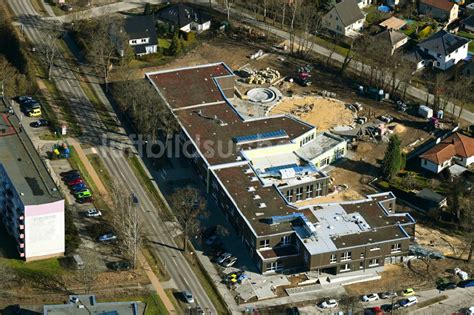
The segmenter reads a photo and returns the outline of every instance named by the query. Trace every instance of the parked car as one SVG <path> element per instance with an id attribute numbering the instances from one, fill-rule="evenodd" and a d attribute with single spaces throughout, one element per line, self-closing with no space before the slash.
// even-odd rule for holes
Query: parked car
<path id="1" fill-rule="evenodd" d="M 135 194 L 135 193 L 132 192 L 131 195 L 131 199 L 133 203 L 133 204 L 137 205 L 139 202 L 138 198 Z"/>
<path id="2" fill-rule="evenodd" d="M 32 97 L 28 96 L 17 96 L 15 100 L 20 104 L 22 104 L 29 101 L 34 101 L 34 99 Z"/>
<path id="3" fill-rule="evenodd" d="M 61 9 L 62 10 L 68 12 L 72 11 L 73 9 L 74 8 L 70 5 L 68 4 L 64 4 L 60 7 Z"/>
<path id="4" fill-rule="evenodd" d="M 117 239 L 117 236 L 112 233 L 109 233 L 102 235 L 98 237 L 98 240 L 101 242 L 106 242 L 113 241 Z"/>
<path id="5" fill-rule="evenodd" d="M 61 171 L 60 176 L 63 177 L 71 175 L 77 175 L 81 173 L 77 170 L 73 169 L 68 171 L 62 172 Z"/>
<path id="6" fill-rule="evenodd" d="M 213 235 L 211 236 L 205 241 L 206 245 L 211 246 L 217 239 L 218 238 L 217 235 Z"/>
<path id="7" fill-rule="evenodd" d="M 217 263 L 220 264 L 222 264 L 224 261 L 232 256 L 230 253 L 226 252 L 222 254 L 217 258 Z"/>
<path id="8" fill-rule="evenodd" d="M 384 313 L 383 309 L 379 306 L 375 306 L 375 307 L 368 308 L 364 310 L 364 315 L 383 315 Z"/>
<path id="9" fill-rule="evenodd" d="M 71 180 L 81 179 L 81 175 L 77 173 L 78 174 L 72 174 L 63 176 L 63 180 L 66 182 L 73 181 Z"/>
<path id="10" fill-rule="evenodd" d="M 125 260 L 121 260 L 121 261 L 110 262 L 106 264 L 107 267 L 112 270 L 117 271 L 123 271 L 128 270 L 132 267 L 131 266 L 130 262 Z"/>
<path id="11" fill-rule="evenodd" d="M 415 292 L 413 288 L 408 288 L 402 291 L 402 296 L 406 297 L 407 296 L 411 296 L 415 295 Z"/>
<path id="12" fill-rule="evenodd" d="M 186 302 L 189 303 L 194 303 L 194 298 L 191 292 L 187 290 L 185 290 L 184 292 L 183 290 L 183 295 Z"/>
<path id="13" fill-rule="evenodd" d="M 474 306 L 469 307 L 467 310 L 466 308 L 465 314 L 468 315 L 474 315 Z"/>
<path id="14" fill-rule="evenodd" d="M 338 307 L 338 304 L 336 300 L 334 299 L 329 299 L 319 304 L 319 307 L 325 309 L 335 308 Z"/>
<path id="15" fill-rule="evenodd" d="M 465 280 L 461 281 L 458 283 L 458 287 L 465 288 L 470 287 L 474 287 L 474 279 L 468 279 L 470 280 Z"/>
<path id="16" fill-rule="evenodd" d="M 76 202 L 83 204 L 86 203 L 90 203 L 94 202 L 94 199 L 91 197 L 84 197 L 86 198 L 81 198 L 76 200 Z"/>
<path id="17" fill-rule="evenodd" d="M 443 283 L 437 286 L 437 289 L 441 291 L 456 289 L 457 287 L 458 286 L 454 283 L 450 282 L 446 283 Z"/>
<path id="18" fill-rule="evenodd" d="M 73 192 L 75 193 L 87 190 L 88 189 L 84 182 L 80 183 L 79 183 L 70 187 Z"/>
<path id="19" fill-rule="evenodd" d="M 88 190 L 84 190 L 86 191 L 82 191 L 76 194 L 76 197 L 80 199 L 88 197 L 91 197 L 91 192 Z"/>
<path id="20" fill-rule="evenodd" d="M 418 301 L 416 297 L 415 296 L 411 296 L 406 299 L 405 299 L 400 302 L 400 306 L 403 308 L 415 305 Z"/>
<path id="21" fill-rule="evenodd" d="M 82 178 L 77 178 L 66 182 L 67 185 L 72 187 L 73 186 L 78 184 L 83 183 L 83 182 Z"/>
<path id="22" fill-rule="evenodd" d="M 49 125 L 49 121 L 45 119 L 40 119 L 31 123 L 30 124 L 31 127 L 36 128 L 44 126 L 48 126 Z"/>
<path id="23" fill-rule="evenodd" d="M 383 299 L 389 299 L 397 297 L 397 293 L 395 292 L 383 292 L 379 294 L 379 297 Z"/>
<path id="24" fill-rule="evenodd" d="M 367 302 L 369 302 L 379 300 L 379 297 L 377 293 L 373 293 L 366 295 L 362 296 L 362 301 Z"/>
<path id="25" fill-rule="evenodd" d="M 384 310 L 386 312 L 392 312 L 397 310 L 400 309 L 401 306 L 400 305 L 398 302 L 396 302 L 392 304 L 385 304 L 381 306 L 382 310 Z"/>
<path id="26" fill-rule="evenodd" d="M 224 267 L 228 268 L 233 266 L 236 263 L 237 259 L 237 258 L 232 256 L 223 261 L 221 265 Z"/>
<path id="27" fill-rule="evenodd" d="M 92 209 L 88 209 L 85 214 L 87 218 L 88 217 L 100 217 L 101 215 L 101 211 L 98 210 L 94 208 L 90 208 Z"/>

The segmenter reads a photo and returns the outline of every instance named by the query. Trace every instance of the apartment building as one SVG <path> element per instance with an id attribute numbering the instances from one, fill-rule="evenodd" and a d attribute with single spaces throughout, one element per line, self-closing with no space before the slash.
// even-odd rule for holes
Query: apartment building
<path id="1" fill-rule="evenodd" d="M 42 259 L 63 255 L 65 250 L 64 201 L 57 189 L 55 184 L 28 137 L 19 127 L 19 122 L 16 116 L 4 114 L 0 120 L 0 213 L 1 221 L 8 233 L 16 243 L 19 256 L 27 261 Z M 6 101 L 0 104 L 0 112 L 4 112 Z"/>
<path id="2" fill-rule="evenodd" d="M 262 273 L 286 272 L 306 270 L 317 270 L 324 272 L 338 273 L 382 266 L 388 262 L 400 261 L 407 253 L 411 232 L 407 227 L 416 223 L 409 214 L 395 214 L 395 197 L 389 193 L 370 196 L 358 202 L 322 205 L 314 205 L 317 198 L 329 194 L 329 177 L 324 171 L 324 167 L 345 155 L 347 148 L 345 140 L 329 133 L 317 133 L 316 127 L 306 123 L 290 115 L 285 115 L 244 119 L 232 104 L 234 93 L 234 74 L 223 62 L 193 67 L 147 73 L 147 78 L 176 116 L 182 129 L 181 140 L 183 148 L 195 164 L 199 175 L 228 220 L 232 224 Z M 187 93 L 181 92 L 184 85 Z"/>

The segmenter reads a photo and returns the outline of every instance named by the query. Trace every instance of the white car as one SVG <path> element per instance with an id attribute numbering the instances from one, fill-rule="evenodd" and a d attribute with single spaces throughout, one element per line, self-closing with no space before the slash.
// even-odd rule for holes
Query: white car
<path id="1" fill-rule="evenodd" d="M 468 308 L 465 312 L 466 315 L 474 315 L 474 306 L 472 306 Z"/>
<path id="2" fill-rule="evenodd" d="M 333 299 L 328 299 L 330 300 L 323 301 L 319 306 L 320 308 L 325 309 L 335 308 L 339 306 L 338 305 L 337 301 Z"/>
<path id="3" fill-rule="evenodd" d="M 101 215 L 101 211 L 94 208 L 87 210 L 85 215 L 87 216 L 85 217 L 100 217 Z"/>
<path id="4" fill-rule="evenodd" d="M 400 306 L 404 308 L 407 307 L 415 305 L 418 301 L 416 297 L 415 296 L 411 296 L 406 299 L 401 301 L 400 304 Z"/>
<path id="5" fill-rule="evenodd" d="M 232 256 L 230 253 L 226 252 L 222 254 L 222 255 L 218 257 L 217 262 L 219 264 L 221 264 L 226 260 Z"/>
<path id="6" fill-rule="evenodd" d="M 194 298 L 191 292 L 186 290 L 187 291 L 183 291 L 183 295 L 186 301 L 186 302 L 191 304 L 194 303 Z"/>
<path id="7" fill-rule="evenodd" d="M 367 302 L 369 302 L 379 300 L 379 295 L 376 293 L 370 293 L 372 294 L 365 295 L 362 297 L 362 301 Z"/>

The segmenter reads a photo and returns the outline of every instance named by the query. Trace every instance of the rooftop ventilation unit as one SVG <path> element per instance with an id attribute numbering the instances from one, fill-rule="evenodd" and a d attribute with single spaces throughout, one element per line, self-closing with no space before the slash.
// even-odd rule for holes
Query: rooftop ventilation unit
<path id="1" fill-rule="evenodd" d="M 259 206 L 259 208 L 265 208 L 268 206 L 264 203 L 260 203 Z"/>
<path id="2" fill-rule="evenodd" d="M 255 192 L 255 188 L 252 186 L 251 186 L 247 188 L 247 191 L 250 192 Z"/>
<path id="3" fill-rule="evenodd" d="M 246 174 L 250 174 L 254 172 L 251 170 L 253 169 L 250 168 L 246 169 L 244 173 Z"/>
<path id="4" fill-rule="evenodd" d="M 254 176 L 252 177 L 251 178 L 252 183 L 253 182 L 258 181 L 258 178 Z"/>
<path id="5" fill-rule="evenodd" d="M 258 200 L 262 198 L 258 195 L 254 195 L 253 199 L 256 200 Z"/>

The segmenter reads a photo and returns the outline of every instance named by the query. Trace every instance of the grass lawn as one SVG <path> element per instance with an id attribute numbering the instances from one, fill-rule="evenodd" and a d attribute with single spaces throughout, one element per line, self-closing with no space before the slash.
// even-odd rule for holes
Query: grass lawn
<path id="1" fill-rule="evenodd" d="M 100 177 L 105 187 L 112 187 L 113 183 L 113 181 L 111 177 L 102 160 L 98 154 L 88 154 L 86 155 L 90 162 L 93 167 Z"/>
<path id="2" fill-rule="evenodd" d="M 34 261 L 26 263 L 25 261 L 18 259 L 12 259 L 0 258 L 0 263 L 10 268 L 21 276 L 27 277 L 32 276 L 56 276 L 62 274 L 64 271 L 60 265 L 58 258 L 54 258 L 43 260 L 38 261 Z"/>
<path id="3" fill-rule="evenodd" d="M 377 6 L 369 6 L 363 9 L 367 14 L 366 17 L 366 22 L 370 25 L 379 23 L 391 16 L 391 14 L 389 13 L 382 12 L 377 9 Z"/>
<path id="4" fill-rule="evenodd" d="M 158 41 L 158 45 L 160 48 L 167 49 L 169 48 L 171 44 L 170 40 L 162 38 L 159 38 Z"/>
<path id="5" fill-rule="evenodd" d="M 98 191 L 97 187 L 94 182 L 91 178 L 84 165 L 78 156 L 73 146 L 69 146 L 71 152 L 70 157 L 68 160 L 72 168 L 79 170 L 82 176 L 84 181 L 86 182 L 89 189 L 93 195 L 94 199 L 94 204 L 97 208 L 102 209 L 110 209 L 104 199 L 99 197 Z"/>

